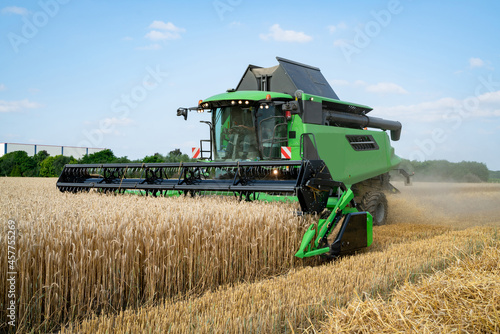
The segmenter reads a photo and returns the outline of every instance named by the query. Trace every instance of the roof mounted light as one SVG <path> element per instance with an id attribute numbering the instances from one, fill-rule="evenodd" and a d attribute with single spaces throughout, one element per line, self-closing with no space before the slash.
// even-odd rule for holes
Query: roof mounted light
<path id="1" fill-rule="evenodd" d="M 267 101 L 271 101 L 272 97 L 271 99 L 271 94 L 267 94 L 266 97 L 266 99 Z"/>

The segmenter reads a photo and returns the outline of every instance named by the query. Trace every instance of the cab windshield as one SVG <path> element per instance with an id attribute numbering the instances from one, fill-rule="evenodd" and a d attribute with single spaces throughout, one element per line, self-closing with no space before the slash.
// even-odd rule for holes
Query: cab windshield
<path id="1" fill-rule="evenodd" d="M 218 108 L 213 111 L 213 129 L 214 133 L 212 138 L 214 139 L 213 147 L 216 160 L 228 160 L 233 161 L 244 160 L 281 159 L 280 146 L 286 146 L 287 142 L 286 134 L 287 126 L 285 119 L 281 111 L 281 106 L 275 105 L 262 104 L 255 106 L 231 106 Z"/>

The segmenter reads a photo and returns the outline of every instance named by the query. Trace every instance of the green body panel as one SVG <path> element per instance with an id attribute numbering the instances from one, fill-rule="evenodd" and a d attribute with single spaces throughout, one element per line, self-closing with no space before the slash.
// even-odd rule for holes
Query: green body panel
<path id="1" fill-rule="evenodd" d="M 397 166 L 400 162 L 400 158 L 394 155 L 394 151 L 390 145 L 389 138 L 385 132 L 381 131 L 361 130 L 338 127 L 309 124 L 303 124 L 304 133 L 313 133 L 316 141 L 318 152 L 320 157 L 327 165 L 334 180 L 345 183 L 347 185 L 351 185 L 387 172 Z M 346 135 L 372 135 L 379 147 L 377 150 L 361 151 L 356 151 L 347 140 Z"/>
<path id="2" fill-rule="evenodd" d="M 278 99 L 287 100 L 287 99 L 291 100 L 292 96 L 283 93 L 262 91 L 235 91 L 233 92 L 228 92 L 212 96 L 202 101 L 202 103 L 207 102 L 218 101 L 241 100 L 245 100 L 256 101 L 265 100 L 267 95 L 270 94 L 272 99 Z"/>
<path id="3" fill-rule="evenodd" d="M 311 124 L 304 124 L 298 115 L 294 115 L 289 123 L 289 131 L 295 131 L 297 137 L 288 139 L 292 154 L 292 160 L 300 160 L 300 138 L 303 133 L 312 133 L 316 142 L 317 147 L 320 158 L 325 161 L 334 180 L 344 183 L 349 186 L 362 181 L 385 173 L 399 165 L 402 160 L 394 153 L 394 149 L 391 147 L 389 137 L 386 132 L 378 130 L 365 130 L 331 126 Z M 363 151 L 356 151 L 347 140 L 346 135 L 372 135 L 379 147 L 377 150 Z"/>
<path id="4" fill-rule="evenodd" d="M 373 217 L 368 211 L 367 214 L 367 247 L 371 246 L 371 245 L 373 242 Z"/>

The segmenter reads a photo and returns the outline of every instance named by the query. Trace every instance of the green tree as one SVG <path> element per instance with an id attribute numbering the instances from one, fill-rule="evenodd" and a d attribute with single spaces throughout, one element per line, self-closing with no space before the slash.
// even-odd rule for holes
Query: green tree
<path id="1" fill-rule="evenodd" d="M 169 153 L 165 158 L 167 163 L 168 162 L 188 162 L 195 161 L 195 159 L 191 159 L 187 154 L 183 154 L 180 149 L 177 148 L 169 152 Z"/>
<path id="2" fill-rule="evenodd" d="M 21 177 L 22 175 L 20 167 L 17 165 L 15 165 L 12 170 L 9 176 L 14 177 Z"/>
<path id="3" fill-rule="evenodd" d="M 120 157 L 116 158 L 113 162 L 118 163 L 128 163 L 132 162 L 127 158 L 129 157 L 125 156 L 124 157 Z"/>
<path id="4" fill-rule="evenodd" d="M 45 149 L 41 151 L 37 152 L 37 154 L 33 157 L 35 162 L 39 165 L 44 160 L 48 157 L 50 156 Z"/>
<path id="5" fill-rule="evenodd" d="M 173 157 L 177 157 L 182 155 L 182 153 L 180 149 L 177 148 L 173 150 L 168 153 L 168 156 Z"/>
<path id="6" fill-rule="evenodd" d="M 53 162 L 55 176 L 59 176 L 61 173 L 63 169 L 66 164 L 70 164 L 77 163 L 77 162 L 72 156 L 70 157 L 65 156 L 61 155 L 58 155 L 53 158 L 55 158 Z"/>
<path id="7" fill-rule="evenodd" d="M 25 151 L 14 151 L 6 154 L 0 158 L 0 175 L 5 176 L 11 176 L 13 169 L 17 166 L 15 173 L 18 176 L 35 176 L 36 170 L 36 163 L 33 157 L 29 157 Z"/>
<path id="8" fill-rule="evenodd" d="M 43 160 L 41 164 L 39 175 L 42 177 L 52 177 L 56 176 L 55 168 L 54 166 L 54 162 L 56 158 L 50 156 Z"/>
<path id="9" fill-rule="evenodd" d="M 34 176 L 40 176 L 39 173 L 40 173 L 41 163 L 50 155 L 44 150 L 38 152 L 37 153 L 33 158 L 36 164 L 34 174 Z"/>
<path id="10" fill-rule="evenodd" d="M 150 156 L 146 156 L 143 160 L 144 163 L 160 163 L 165 161 L 163 156 L 161 154 L 157 153 L 153 154 L 155 155 Z"/>
<path id="11" fill-rule="evenodd" d="M 110 149 L 107 149 L 87 155 L 79 159 L 79 163 L 85 164 L 106 163 L 110 163 L 114 162 L 117 158 L 114 154 Z"/>
<path id="12" fill-rule="evenodd" d="M 54 157 L 48 156 L 41 164 L 39 176 L 44 177 L 56 177 L 60 175 L 63 169 L 66 164 L 74 163 L 78 162 L 72 157 L 67 157 L 62 155 L 58 155 Z"/>

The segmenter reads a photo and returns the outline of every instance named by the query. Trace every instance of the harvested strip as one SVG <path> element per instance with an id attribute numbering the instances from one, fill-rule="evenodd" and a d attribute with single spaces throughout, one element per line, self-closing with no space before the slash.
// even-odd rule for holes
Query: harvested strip
<path id="1" fill-rule="evenodd" d="M 408 283 L 393 293 L 389 302 L 381 298 L 368 298 L 364 300 L 358 297 L 345 308 L 334 308 L 323 327 L 321 332 L 330 333 L 444 333 L 456 332 L 477 333 L 500 333 L 500 248 L 488 248 L 480 255 L 470 255 L 455 265 L 433 275 L 416 284 Z"/>

